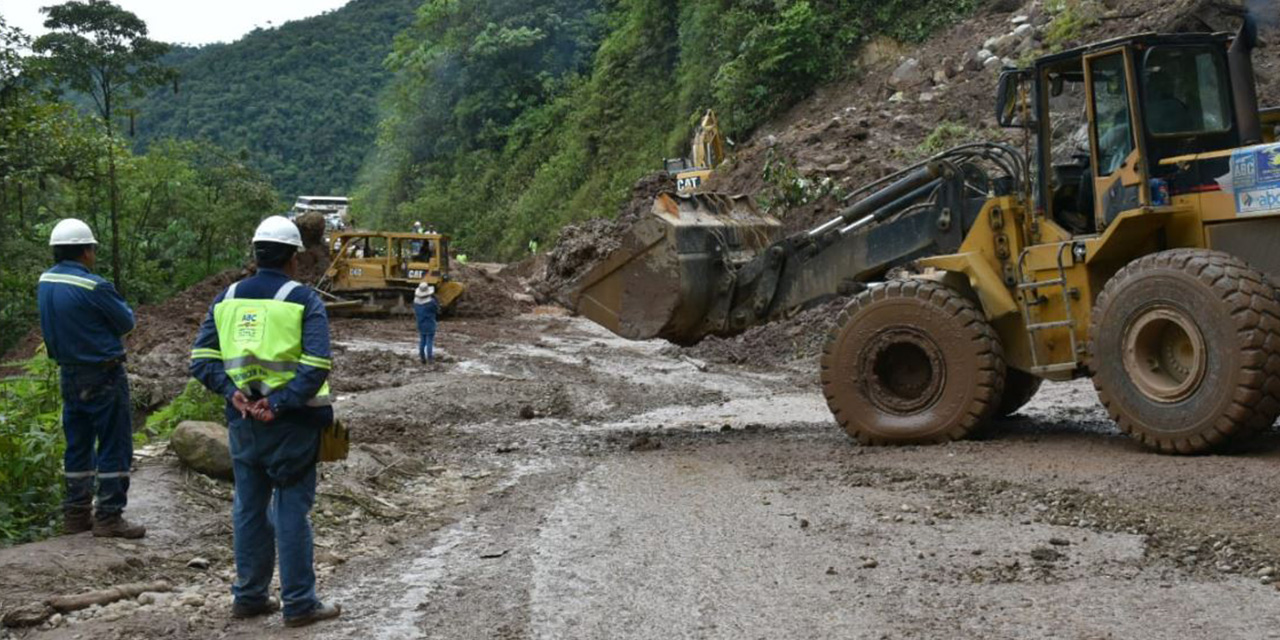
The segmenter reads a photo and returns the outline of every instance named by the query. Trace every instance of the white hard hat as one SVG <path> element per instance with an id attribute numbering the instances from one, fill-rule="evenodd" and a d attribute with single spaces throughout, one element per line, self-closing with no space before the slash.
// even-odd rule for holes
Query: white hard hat
<path id="1" fill-rule="evenodd" d="M 262 242 L 271 242 L 292 245 L 300 249 L 304 248 L 300 233 L 296 225 L 285 217 L 276 215 L 266 218 L 258 226 L 252 239 L 253 243 Z"/>
<path id="2" fill-rule="evenodd" d="M 49 246 L 70 245 L 79 245 L 98 244 L 90 228 L 85 222 L 78 219 L 68 218 L 58 222 L 51 232 Z"/>

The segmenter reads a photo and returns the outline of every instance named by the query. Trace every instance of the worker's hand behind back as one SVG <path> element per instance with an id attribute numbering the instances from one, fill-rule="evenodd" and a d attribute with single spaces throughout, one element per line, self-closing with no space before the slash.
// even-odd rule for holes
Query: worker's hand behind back
<path id="1" fill-rule="evenodd" d="M 242 418 L 248 418 L 253 403 L 244 395 L 242 391 L 238 390 L 234 392 L 231 401 L 234 409 L 239 412 Z"/>
<path id="2" fill-rule="evenodd" d="M 263 422 L 271 422 L 277 417 L 271 407 L 268 399 L 264 397 L 255 402 L 249 407 L 249 411 L 255 420 Z"/>

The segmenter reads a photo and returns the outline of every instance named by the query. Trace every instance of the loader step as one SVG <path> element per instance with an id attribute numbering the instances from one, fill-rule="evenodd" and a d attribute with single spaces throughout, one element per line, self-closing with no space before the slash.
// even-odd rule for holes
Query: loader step
<path id="1" fill-rule="evenodd" d="M 1027 329 L 1032 332 L 1046 329 L 1064 327 L 1071 327 L 1075 324 L 1073 320 L 1066 320 L 1038 323 L 1027 325 Z"/>
<path id="2" fill-rule="evenodd" d="M 1075 371 L 1077 364 L 1073 362 L 1064 362 L 1044 365 L 1039 365 L 1031 367 L 1032 373 L 1041 375 Z"/>
<path id="3" fill-rule="evenodd" d="M 1018 289 L 1032 289 L 1041 287 L 1060 286 L 1065 285 L 1066 283 L 1065 279 L 1061 278 L 1049 279 L 1051 280 L 1024 282 L 1017 285 Z"/>

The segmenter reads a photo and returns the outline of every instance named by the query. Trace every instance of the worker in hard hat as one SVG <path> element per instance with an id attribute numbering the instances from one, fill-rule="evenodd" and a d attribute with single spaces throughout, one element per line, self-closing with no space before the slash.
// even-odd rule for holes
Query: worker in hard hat
<path id="1" fill-rule="evenodd" d="M 126 506 L 132 455 L 131 406 L 122 337 L 134 328 L 134 313 L 111 283 L 93 273 L 97 242 L 88 224 L 76 219 L 63 219 L 54 226 L 49 241 L 56 264 L 39 277 L 38 300 L 41 329 L 48 355 L 59 364 L 63 405 L 62 420 L 66 443 L 64 458 L 65 494 L 63 505 L 65 533 L 73 534 L 91 530 L 94 536 L 136 538 L 145 536 L 145 528 L 122 517 Z M 96 515 L 94 509 L 95 480 L 97 498 Z"/>
<path id="2" fill-rule="evenodd" d="M 284 217 L 271 216 L 260 224 L 252 238 L 257 274 L 233 284 L 216 297 L 198 333 L 192 352 L 191 374 L 207 388 L 225 397 L 234 479 L 233 529 L 237 579 L 232 587 L 234 618 L 247 618 L 274 613 L 281 607 L 269 594 L 275 562 L 278 556 L 285 626 L 296 627 L 339 616 L 340 607 L 322 603 L 316 596 L 312 532 L 309 517 L 316 493 L 316 463 L 321 430 L 334 420 L 328 381 L 331 364 L 329 326 L 323 302 L 312 289 L 297 282 L 298 254 L 304 247 L 297 227 Z"/>
<path id="3" fill-rule="evenodd" d="M 437 325 L 437 317 L 440 307 L 439 301 L 435 296 L 435 286 L 422 281 L 415 291 L 414 300 L 414 307 L 419 335 L 419 352 L 420 360 L 423 364 L 434 363 L 434 341 Z"/>

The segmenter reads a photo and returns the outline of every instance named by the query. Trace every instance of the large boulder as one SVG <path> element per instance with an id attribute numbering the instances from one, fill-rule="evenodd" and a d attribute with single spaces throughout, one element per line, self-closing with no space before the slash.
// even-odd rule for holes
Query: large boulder
<path id="1" fill-rule="evenodd" d="M 298 216 L 294 221 L 299 230 L 301 236 L 305 246 L 309 247 L 324 245 L 324 237 L 326 230 L 326 218 L 320 213 L 312 211 Z"/>
<path id="2" fill-rule="evenodd" d="M 232 463 L 229 447 L 228 428 L 216 423 L 195 421 L 186 421 L 179 424 L 170 437 L 170 447 L 176 454 L 183 464 L 198 472 L 217 479 L 228 480 L 233 479 Z"/>
<path id="3" fill-rule="evenodd" d="M 892 74 L 889 81 L 890 86 L 900 91 L 914 87 L 923 83 L 926 79 L 924 73 L 921 69 L 918 60 L 911 58 L 906 58 L 895 70 Z"/>

